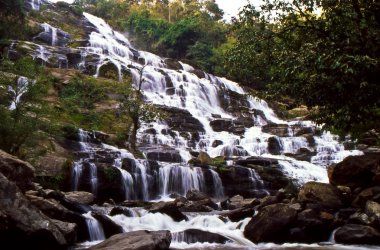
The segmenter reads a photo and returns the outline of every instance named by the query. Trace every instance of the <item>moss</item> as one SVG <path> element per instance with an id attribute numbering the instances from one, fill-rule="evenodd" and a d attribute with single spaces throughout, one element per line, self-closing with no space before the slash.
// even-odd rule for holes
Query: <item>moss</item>
<path id="1" fill-rule="evenodd" d="M 113 183 L 118 183 L 119 181 L 119 173 L 117 169 L 112 167 L 107 167 L 103 168 L 98 168 L 99 170 L 103 172 L 105 177 L 108 182 Z"/>

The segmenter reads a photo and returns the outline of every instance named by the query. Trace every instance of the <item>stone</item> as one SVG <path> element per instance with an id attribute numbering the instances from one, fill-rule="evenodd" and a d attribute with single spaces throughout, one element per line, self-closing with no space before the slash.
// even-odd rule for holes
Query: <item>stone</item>
<path id="1" fill-rule="evenodd" d="M 105 215 L 99 212 L 94 211 L 91 213 L 94 218 L 97 219 L 102 226 L 104 231 L 105 237 L 108 238 L 116 234 L 119 234 L 124 232 L 123 228 L 119 225 L 115 223 L 115 222 Z"/>
<path id="2" fill-rule="evenodd" d="M 189 201 L 196 201 L 208 199 L 210 198 L 204 193 L 198 190 L 192 189 L 187 192 L 186 197 Z"/>
<path id="3" fill-rule="evenodd" d="M 309 205 L 326 209 L 333 209 L 333 210 L 341 208 L 344 204 L 343 203 L 341 194 L 337 188 L 329 184 L 324 183 L 312 182 L 308 182 L 301 188 L 299 192 L 298 197 L 299 202 L 308 204 Z"/>
<path id="4" fill-rule="evenodd" d="M 0 173 L 4 175 L 8 180 L 15 182 L 18 187 L 24 192 L 29 189 L 33 188 L 34 171 L 34 167 L 28 163 L 17 158 L 9 154 L 4 151 L 0 150 Z"/>
<path id="5" fill-rule="evenodd" d="M 69 200 L 71 200 L 88 205 L 90 205 L 94 202 L 95 198 L 95 197 L 92 193 L 81 191 L 75 191 L 71 192 L 66 192 L 65 195 Z"/>
<path id="6" fill-rule="evenodd" d="M 372 200 L 379 202 L 380 202 L 380 186 L 376 186 L 368 188 L 367 188 L 363 190 L 357 195 L 352 203 L 352 206 L 357 207 L 364 208 L 367 202 L 367 201 Z"/>
<path id="7" fill-rule="evenodd" d="M 43 214 L 24 196 L 14 182 L 9 181 L 4 175 L 0 173 L 0 240 L 4 246 L 11 246 L 15 249 L 63 249 L 68 243 L 60 230 L 50 218 Z"/>
<path id="8" fill-rule="evenodd" d="M 253 217 L 247 225 L 244 230 L 244 236 L 248 239 L 255 243 L 263 242 L 267 242 L 282 243 L 286 241 L 287 237 L 287 232 L 291 223 L 296 219 L 297 211 L 285 204 L 280 203 L 276 204 L 270 205 L 259 210 L 258 214 Z"/>
<path id="9" fill-rule="evenodd" d="M 188 220 L 187 216 L 184 215 L 177 207 L 175 202 L 162 202 L 164 201 L 153 204 L 152 206 L 149 210 L 150 212 L 155 213 L 161 213 L 169 215 L 174 221 L 179 222 L 183 220 Z"/>
<path id="10" fill-rule="evenodd" d="M 337 185 L 346 186 L 350 187 L 353 190 L 358 187 L 368 187 L 370 186 L 375 175 L 380 172 L 380 154 L 357 156 L 350 156 L 346 158 L 340 163 L 334 164 L 328 167 L 328 173 L 329 179 L 331 184 L 337 186 Z"/>
<path id="11" fill-rule="evenodd" d="M 63 235 L 68 243 L 73 244 L 76 242 L 77 242 L 77 230 L 78 226 L 74 223 L 71 223 L 53 219 L 51 219 L 51 220 Z"/>
<path id="12" fill-rule="evenodd" d="M 270 154 L 276 155 L 280 155 L 283 149 L 283 148 L 282 144 L 280 140 L 277 136 L 273 136 L 268 138 L 268 150 Z"/>
<path id="13" fill-rule="evenodd" d="M 207 242 L 208 243 L 213 243 L 224 244 L 229 241 L 231 241 L 229 239 L 221 235 L 215 233 L 204 231 L 197 229 L 188 229 L 182 232 L 175 233 L 176 237 L 189 244 L 194 243 L 199 243 L 197 242 L 203 243 Z"/>
<path id="14" fill-rule="evenodd" d="M 183 68 L 181 64 L 177 61 L 173 59 L 169 58 L 165 58 L 164 61 L 164 62 L 169 69 L 176 70 L 183 70 Z"/>
<path id="15" fill-rule="evenodd" d="M 170 231 L 163 231 L 149 232 L 151 231 L 137 231 L 131 232 L 115 235 L 108 239 L 96 245 L 89 248 L 91 250 L 165 250 L 169 248 L 171 241 L 171 235 Z"/>
<path id="16" fill-rule="evenodd" d="M 119 215 L 123 215 L 127 217 L 133 217 L 133 214 L 130 209 L 124 207 L 118 206 L 114 207 L 113 207 L 109 214 L 111 216 Z"/>
<path id="17" fill-rule="evenodd" d="M 212 144 L 212 148 L 213 146 L 214 148 L 219 146 L 222 145 L 223 145 L 223 141 L 219 140 L 214 140 Z"/>
<path id="18" fill-rule="evenodd" d="M 377 220 L 380 220 L 380 204 L 373 201 L 367 201 L 365 209 L 365 211 L 368 216 L 372 217 Z"/>
<path id="19" fill-rule="evenodd" d="M 290 136 L 289 133 L 289 126 L 286 124 L 270 124 L 272 123 L 265 125 L 262 127 L 262 131 L 265 133 L 267 133 L 281 137 L 285 137 Z"/>
<path id="20" fill-rule="evenodd" d="M 358 244 L 375 245 L 379 245 L 380 243 L 380 232 L 373 228 L 369 226 L 352 224 L 347 224 L 337 229 L 335 233 L 335 240 L 337 243 L 348 244 Z"/>
<path id="21" fill-rule="evenodd" d="M 231 210 L 227 212 L 222 215 L 228 217 L 231 221 L 236 222 L 238 222 L 248 217 L 252 217 L 254 215 L 255 211 L 254 207 L 253 206 L 251 207 L 244 207 Z"/>

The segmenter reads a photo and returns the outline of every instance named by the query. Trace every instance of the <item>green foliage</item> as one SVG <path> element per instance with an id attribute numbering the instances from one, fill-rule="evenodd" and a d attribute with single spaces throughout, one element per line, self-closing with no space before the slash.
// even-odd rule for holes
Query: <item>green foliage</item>
<path id="1" fill-rule="evenodd" d="M 252 86 L 268 85 L 270 93 L 274 97 L 286 95 L 309 107 L 315 107 L 312 116 L 317 122 L 342 135 L 349 132 L 355 135 L 372 128 L 376 128 L 380 122 L 380 100 L 377 95 L 380 91 L 380 69 L 379 65 L 380 53 L 380 5 L 372 1 L 304 1 L 298 0 L 289 2 L 266 0 L 260 11 L 249 5 L 242 11 L 239 18 L 235 23 L 236 43 L 230 52 L 227 62 L 230 75 Z M 320 15 L 315 13 L 316 8 L 320 10 Z"/>
<path id="2" fill-rule="evenodd" d="M 0 115 L 1 119 L 0 128 L 0 148 L 12 154 L 19 154 L 23 147 L 35 145 L 39 137 L 41 136 L 40 129 L 48 129 L 49 126 L 44 119 L 47 117 L 48 110 L 42 98 L 47 92 L 47 90 L 51 84 L 51 80 L 45 76 L 44 70 L 35 64 L 34 61 L 28 58 L 24 58 L 14 62 L 4 60 L 0 62 L 0 95 L 2 100 L 0 103 Z M 28 77 L 28 84 L 24 86 L 18 84 L 18 80 L 20 75 Z M 10 106 L 13 101 L 15 107 L 10 110 Z M 24 92 L 19 99 L 15 98 L 22 92 Z"/>

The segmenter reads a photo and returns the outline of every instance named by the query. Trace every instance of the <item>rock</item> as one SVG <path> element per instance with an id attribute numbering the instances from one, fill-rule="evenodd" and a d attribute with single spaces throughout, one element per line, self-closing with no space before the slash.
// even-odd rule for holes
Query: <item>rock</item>
<path id="1" fill-rule="evenodd" d="M 165 58 L 167 59 L 164 59 L 164 62 L 169 69 L 176 70 L 183 70 L 183 68 L 181 64 L 177 61 L 173 59 L 169 58 Z"/>
<path id="2" fill-rule="evenodd" d="M 81 214 L 69 210 L 63 206 L 57 201 L 53 199 L 44 199 L 44 198 L 31 195 L 27 195 L 27 197 L 33 205 L 43 212 L 44 214 L 53 219 L 59 220 L 61 221 L 75 223 L 77 226 L 76 230 L 77 232 L 77 238 L 80 242 L 88 239 L 88 231 L 87 227 L 86 220 Z"/>
<path id="3" fill-rule="evenodd" d="M 174 237 L 176 237 L 189 244 L 198 242 L 203 243 L 207 242 L 208 243 L 213 243 L 224 244 L 231 240 L 225 237 L 218 234 L 200 230 L 196 229 L 188 229 L 182 232 L 176 233 Z"/>
<path id="4" fill-rule="evenodd" d="M 289 136 L 289 126 L 286 124 L 267 124 L 262 127 L 262 131 L 265 133 L 267 133 L 281 137 L 285 137 Z"/>
<path id="5" fill-rule="evenodd" d="M 299 192 L 298 197 L 299 202 L 305 203 L 310 207 L 320 208 L 327 209 L 333 209 L 333 210 L 341 208 L 344 205 L 342 199 L 340 192 L 337 188 L 329 184 L 314 182 L 308 182 L 303 186 Z"/>
<path id="6" fill-rule="evenodd" d="M 380 202 L 380 186 L 375 186 L 373 187 L 364 189 L 357 195 L 352 203 L 352 206 L 357 207 L 364 208 L 367 202 L 367 201 L 372 200 L 378 202 Z"/>
<path id="7" fill-rule="evenodd" d="M 113 210 L 111 210 L 109 215 L 112 216 L 119 215 L 121 214 L 126 216 L 127 217 L 133 217 L 133 214 L 130 209 L 124 207 L 118 206 L 115 207 L 111 209 Z"/>
<path id="8" fill-rule="evenodd" d="M 253 217 L 247 225 L 244 230 L 244 236 L 248 239 L 255 243 L 263 242 L 267 242 L 282 243 L 286 241 L 287 235 L 287 230 L 289 229 L 289 225 L 296 219 L 297 211 L 285 204 L 279 203 L 277 204 L 270 205 L 261 209 L 256 216 Z"/>
<path id="9" fill-rule="evenodd" d="M 0 172 L 9 180 L 15 182 L 18 187 L 24 192 L 29 189 L 33 188 L 34 168 L 30 164 L 19 159 L 1 150 L 0 151 Z"/>
<path id="10" fill-rule="evenodd" d="M 188 220 L 188 219 L 178 208 L 174 202 L 162 202 L 164 201 L 153 204 L 152 206 L 149 210 L 150 212 L 155 213 L 161 213 L 169 215 L 174 221 L 179 222 L 183 220 Z"/>
<path id="11" fill-rule="evenodd" d="M 69 244 L 74 244 L 76 241 L 77 243 L 77 226 L 75 223 L 71 223 L 53 219 L 50 219 L 64 236 L 66 240 Z"/>
<path id="12" fill-rule="evenodd" d="M 108 238 L 116 234 L 119 234 L 124 232 L 123 228 L 105 215 L 94 211 L 91 213 L 94 218 L 97 219 L 102 226 L 105 234 L 105 237 Z"/>
<path id="13" fill-rule="evenodd" d="M 199 151 L 199 154 L 197 158 L 197 162 L 202 166 L 204 166 L 211 165 L 213 162 L 210 156 L 205 152 L 201 151 L 200 153 Z"/>
<path id="14" fill-rule="evenodd" d="M 65 195 L 67 199 L 81 203 L 88 205 L 92 204 L 94 202 L 95 198 L 95 197 L 92 193 L 81 191 L 75 191 L 71 192 L 66 192 Z"/>
<path id="15" fill-rule="evenodd" d="M 332 230 L 332 224 L 335 218 L 331 214 L 310 209 L 306 209 L 298 214 L 297 219 L 295 223 L 296 227 L 291 230 L 290 239 L 291 241 L 309 243 L 320 242 L 328 240 L 331 234 Z"/>
<path id="16" fill-rule="evenodd" d="M 380 232 L 369 226 L 360 225 L 352 224 L 347 224 L 342 227 L 339 228 L 335 233 L 335 240 L 337 243 L 348 244 L 358 244 L 375 245 L 379 245 L 380 243 Z"/>
<path id="17" fill-rule="evenodd" d="M 223 141 L 219 140 L 214 140 L 212 144 L 212 148 L 213 146 L 214 148 L 219 146 L 222 145 L 223 145 Z"/>
<path id="18" fill-rule="evenodd" d="M 108 239 L 96 245 L 89 248 L 91 250 L 164 250 L 169 249 L 171 241 L 171 235 L 170 231 L 158 231 L 154 232 L 146 231 L 136 231 L 115 235 Z"/>
<path id="19" fill-rule="evenodd" d="M 282 143 L 278 137 L 277 136 L 273 136 L 273 137 L 268 138 L 268 150 L 270 154 L 276 155 L 280 155 L 283 149 Z"/>
<path id="20" fill-rule="evenodd" d="M 178 150 L 166 148 L 158 148 L 154 149 L 152 148 L 146 151 L 144 150 L 145 155 L 148 160 L 159 161 L 177 163 L 182 162 L 182 158 Z"/>
<path id="21" fill-rule="evenodd" d="M 238 222 L 248 217 L 252 217 L 254 215 L 255 211 L 254 207 L 253 206 L 251 207 L 247 207 L 239 208 L 229 211 L 222 215 L 228 217 L 231 221 L 236 222 Z"/>
<path id="22" fill-rule="evenodd" d="M 231 210 L 248 206 L 258 205 L 260 203 L 256 198 L 244 199 L 244 197 L 240 195 L 236 195 L 226 200 L 221 203 L 222 208 L 225 209 Z"/>
<path id="23" fill-rule="evenodd" d="M 211 120 L 210 125 L 213 129 L 213 130 L 217 132 L 226 131 L 239 135 L 243 134 L 245 132 L 245 128 L 243 123 L 241 121 L 237 120 L 228 119 L 224 118 L 220 118 L 220 119 Z"/>
<path id="24" fill-rule="evenodd" d="M 213 210 L 214 210 L 218 209 L 218 205 L 208 198 L 209 199 L 205 199 L 196 201 L 191 201 L 186 203 L 183 207 L 182 207 L 178 209 L 182 212 L 210 212 Z"/>
<path id="25" fill-rule="evenodd" d="M 273 165 L 278 164 L 278 160 L 269 158 L 259 157 L 253 156 L 255 157 L 250 157 L 244 160 L 238 160 L 235 162 L 238 166 L 239 165 L 247 167 L 249 165 L 269 166 Z"/>
<path id="26" fill-rule="evenodd" d="M 204 78 L 205 78 L 206 75 L 204 74 L 206 73 L 201 70 L 197 69 L 194 69 L 190 71 L 192 73 L 196 75 L 199 79 Z"/>
<path id="27" fill-rule="evenodd" d="M 196 201 L 208 199 L 210 198 L 205 194 L 202 192 L 198 190 L 192 189 L 187 192 L 186 197 L 189 201 Z"/>
<path id="28" fill-rule="evenodd" d="M 333 185 L 349 186 L 352 190 L 358 187 L 366 187 L 370 186 L 375 175 L 380 172 L 380 154 L 356 156 L 350 156 L 346 158 L 341 162 L 328 167 L 328 172 L 330 183 Z"/>
<path id="29" fill-rule="evenodd" d="M 50 218 L 47 217 L 27 200 L 15 183 L 9 181 L 4 175 L 0 173 L 0 240 L 3 246 L 11 246 L 15 249 L 63 249 L 68 243 L 59 229 Z"/>
<path id="30" fill-rule="evenodd" d="M 372 217 L 377 220 L 380 220 L 380 204 L 377 203 L 373 201 L 368 201 L 366 204 L 365 211 L 368 216 Z"/>
<path id="31" fill-rule="evenodd" d="M 100 67 L 99 72 L 99 76 L 102 77 L 115 80 L 118 81 L 119 79 L 119 71 L 117 67 L 114 63 L 110 62 L 107 62 Z"/>

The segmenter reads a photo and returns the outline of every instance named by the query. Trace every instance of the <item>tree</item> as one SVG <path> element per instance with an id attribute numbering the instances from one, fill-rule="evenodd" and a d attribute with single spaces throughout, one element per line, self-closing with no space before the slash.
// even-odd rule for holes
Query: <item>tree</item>
<path id="1" fill-rule="evenodd" d="M 230 53 L 227 63 L 232 68 L 229 72 L 233 75 L 240 71 L 243 73 L 245 83 L 250 85 L 260 82 L 266 83 L 271 95 L 278 96 L 287 95 L 315 110 L 312 117 L 319 123 L 343 135 L 347 133 L 357 134 L 372 128 L 377 128 L 380 123 L 380 99 L 378 95 L 380 91 L 380 69 L 379 65 L 380 53 L 380 5 L 378 1 L 361 1 L 357 0 L 341 1 L 308 1 L 298 0 L 290 1 L 266 0 L 259 13 L 252 5 L 246 6 L 235 23 L 237 41 Z"/>
<path id="2" fill-rule="evenodd" d="M 0 63 L 1 72 L 0 77 L 0 94 L 1 98 L 0 107 L 0 115 L 1 119 L 0 126 L 0 148 L 12 154 L 19 154 L 22 147 L 28 144 L 33 144 L 34 140 L 38 134 L 39 129 L 45 124 L 42 118 L 44 111 L 45 105 L 42 97 L 46 94 L 46 89 L 43 83 L 39 78 L 39 74 L 43 70 L 30 59 L 26 58 L 15 62 L 11 62 L 6 60 Z M 19 78 L 21 74 L 28 78 Z M 38 81 L 33 82 L 34 78 Z"/>

